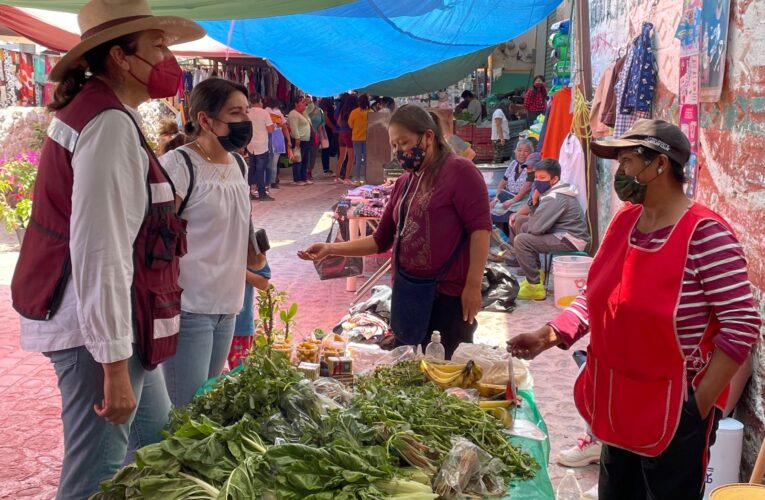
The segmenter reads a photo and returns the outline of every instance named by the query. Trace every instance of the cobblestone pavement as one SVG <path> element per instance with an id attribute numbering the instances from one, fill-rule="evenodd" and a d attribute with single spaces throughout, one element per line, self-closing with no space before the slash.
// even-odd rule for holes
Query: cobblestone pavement
<path id="1" fill-rule="evenodd" d="M 42 354 L 21 352 L 18 346 L 19 321 L 11 306 L 9 284 L 18 255 L 14 237 L 0 236 L 0 437 L 0 498 L 52 498 L 55 494 L 63 448 L 60 414 L 60 399 L 52 366 Z M 297 260 L 295 253 L 313 242 L 323 241 L 330 226 L 329 209 L 345 190 L 340 185 L 324 179 L 318 179 L 317 185 L 296 188 L 287 184 L 272 193 L 277 202 L 253 202 L 255 223 L 267 230 L 273 244 L 269 259 L 276 287 L 289 293 L 290 299 L 298 303 L 297 332 L 304 334 L 317 327 L 331 328 L 344 313 L 354 296 L 345 290 L 345 280 L 319 281 L 311 263 Z M 583 425 L 573 405 L 572 386 L 577 368 L 568 353 L 555 348 L 531 363 L 537 401 L 549 427 L 552 450 L 550 473 L 555 485 L 566 471 L 553 462 L 556 452 L 572 445 L 581 433 Z M 512 314 L 480 313 L 477 340 L 499 346 L 511 335 L 535 329 L 557 313 L 551 299 L 544 302 L 523 303 Z M 597 481 L 597 467 L 591 466 L 576 471 L 584 490 Z M 282 179 L 289 176 L 282 170 Z"/>

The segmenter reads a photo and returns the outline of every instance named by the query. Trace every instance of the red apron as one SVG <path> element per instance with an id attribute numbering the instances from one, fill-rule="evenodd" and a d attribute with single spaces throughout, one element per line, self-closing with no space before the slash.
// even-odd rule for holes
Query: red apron
<path id="1" fill-rule="evenodd" d="M 630 244 L 629 238 L 642 212 L 642 205 L 627 206 L 614 217 L 591 267 L 588 279 L 587 299 L 591 334 L 587 364 L 576 380 L 574 392 L 577 409 L 591 427 L 593 435 L 605 443 L 645 456 L 657 456 L 669 446 L 678 427 L 683 403 L 687 396 L 686 362 L 676 333 L 676 313 L 679 302 L 690 240 L 698 224 L 705 220 L 715 220 L 729 227 L 716 213 L 694 203 L 676 225 L 665 244 L 656 250 L 645 250 Z M 707 364 L 714 346 L 712 339 L 719 329 L 719 324 L 713 315 L 701 342 L 700 350 L 703 363 Z M 716 404 L 720 409 L 726 404 L 728 392 L 727 388 Z M 694 389 L 703 375 L 703 371 L 693 381 Z"/>

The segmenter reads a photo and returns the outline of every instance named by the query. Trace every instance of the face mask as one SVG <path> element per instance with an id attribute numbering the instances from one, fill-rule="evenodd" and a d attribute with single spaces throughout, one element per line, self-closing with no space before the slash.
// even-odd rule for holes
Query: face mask
<path id="1" fill-rule="evenodd" d="M 538 83 L 534 83 L 534 87 L 538 88 L 542 88 L 544 85 L 543 83 L 537 82 Z"/>
<path id="2" fill-rule="evenodd" d="M 252 123 L 249 119 L 241 122 L 221 122 L 227 124 L 229 128 L 229 134 L 224 136 L 218 136 L 218 141 L 225 150 L 230 152 L 237 151 L 248 145 L 251 140 L 253 134 L 252 127 Z"/>
<path id="3" fill-rule="evenodd" d="M 138 55 L 134 54 L 132 55 L 152 67 L 149 77 L 148 83 L 143 81 L 130 72 L 131 76 L 147 87 L 150 98 L 162 98 L 174 96 L 178 91 L 182 75 L 182 71 L 175 58 L 171 56 L 164 59 L 157 64 L 153 65 Z"/>
<path id="4" fill-rule="evenodd" d="M 417 145 L 406 151 L 397 151 L 397 159 L 401 167 L 405 170 L 409 170 L 415 172 L 417 172 L 421 167 L 426 155 L 426 151 L 419 146 L 423 138 L 421 138 Z"/>
<path id="5" fill-rule="evenodd" d="M 658 178 L 658 174 L 651 180 L 644 184 L 639 181 L 637 177 L 652 165 L 650 163 L 635 176 L 631 176 L 624 174 L 621 168 L 616 172 L 614 180 L 614 188 L 619 199 L 624 202 L 630 202 L 634 204 L 642 204 L 645 199 L 648 184 Z"/>
<path id="6" fill-rule="evenodd" d="M 540 195 L 546 193 L 552 186 L 551 181 L 543 181 L 535 180 L 532 186 L 532 194 L 535 190 L 539 191 Z"/>

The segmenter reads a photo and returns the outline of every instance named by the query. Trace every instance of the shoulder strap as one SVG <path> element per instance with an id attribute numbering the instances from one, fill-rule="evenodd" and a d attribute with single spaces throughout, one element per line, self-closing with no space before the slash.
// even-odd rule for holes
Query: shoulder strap
<path id="1" fill-rule="evenodd" d="M 179 208 L 178 207 L 177 215 L 180 216 L 185 209 L 191 196 L 195 183 L 195 175 L 193 166 L 189 155 L 185 151 L 178 149 L 177 151 L 181 154 L 185 161 L 188 170 L 189 176 L 189 183 L 186 195 L 185 195 Z"/>
<path id="2" fill-rule="evenodd" d="M 244 160 L 241 155 L 240 155 L 236 153 L 232 153 L 240 169 L 242 176 L 246 179 L 247 179 L 246 166 Z"/>

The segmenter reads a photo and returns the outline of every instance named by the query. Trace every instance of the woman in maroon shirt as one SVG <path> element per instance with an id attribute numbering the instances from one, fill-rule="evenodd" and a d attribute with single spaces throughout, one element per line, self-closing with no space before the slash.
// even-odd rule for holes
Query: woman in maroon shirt
<path id="1" fill-rule="evenodd" d="M 476 326 L 475 317 L 481 307 L 481 283 L 488 254 L 491 223 L 486 183 L 473 163 L 454 154 L 444 139 L 440 127 L 428 112 L 416 106 L 406 105 L 395 112 L 390 121 L 389 130 L 390 142 L 399 162 L 406 171 L 397 182 L 377 230 L 372 236 L 349 242 L 313 245 L 297 255 L 306 260 L 319 260 L 329 255 L 358 256 L 372 255 L 387 251 L 396 244 L 395 256 L 398 263 L 394 279 L 393 306 L 394 314 L 405 293 L 399 285 L 408 279 L 436 281 L 434 295 L 407 293 L 404 308 L 419 310 L 421 314 L 427 314 L 422 328 L 413 334 L 404 335 L 395 329 L 396 319 L 392 321 L 398 344 L 426 344 L 432 331 L 439 330 L 448 359 L 460 342 L 472 342 Z M 421 318 L 412 317 L 412 323 Z"/>

